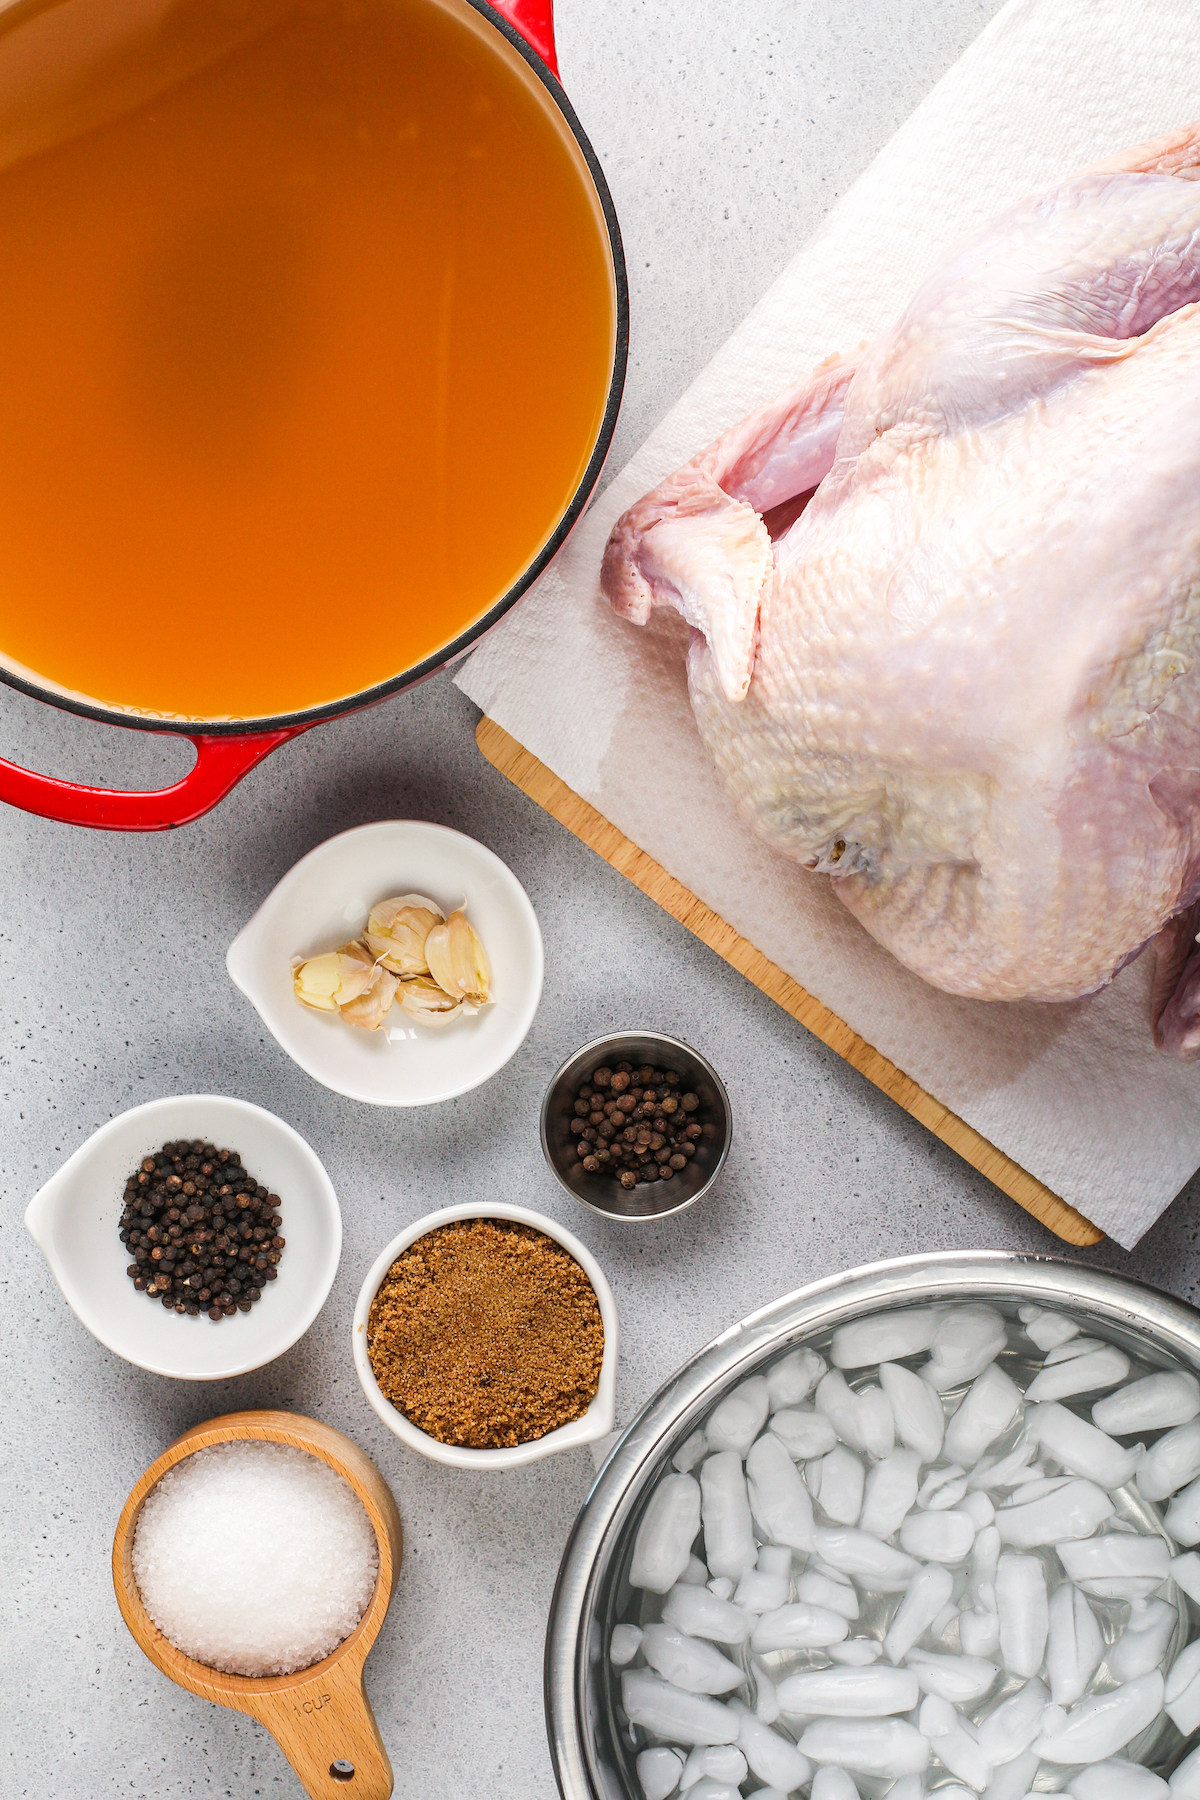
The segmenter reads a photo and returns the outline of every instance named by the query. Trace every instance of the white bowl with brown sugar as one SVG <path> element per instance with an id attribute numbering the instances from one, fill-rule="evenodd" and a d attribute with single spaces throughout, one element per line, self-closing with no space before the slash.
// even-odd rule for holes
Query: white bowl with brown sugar
<path id="1" fill-rule="evenodd" d="M 407 1446 L 436 1461 L 458 1468 L 510 1468 L 605 1438 L 613 1432 L 618 1329 L 614 1296 L 598 1264 L 583 1244 L 554 1220 L 518 1205 L 468 1203 L 440 1210 L 408 1226 L 381 1251 L 361 1288 L 352 1326 L 354 1364 L 366 1397 L 384 1424 Z M 406 1255 L 425 1238 L 430 1240 L 422 1256 Z"/>

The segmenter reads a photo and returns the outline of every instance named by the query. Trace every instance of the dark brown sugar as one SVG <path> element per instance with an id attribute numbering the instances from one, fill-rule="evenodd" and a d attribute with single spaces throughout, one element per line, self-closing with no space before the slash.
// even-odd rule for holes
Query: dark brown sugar
<path id="1" fill-rule="evenodd" d="M 441 1442 L 479 1448 L 512 1447 L 535 1439 L 583 1415 L 598 1389 L 605 1336 L 598 1301 L 587 1275 L 567 1251 L 543 1233 L 515 1222 L 485 1218 L 452 1222 L 421 1237 L 392 1263 L 373 1301 L 368 1319 L 367 1346 L 372 1368 L 383 1394 L 415 1425 Z"/>

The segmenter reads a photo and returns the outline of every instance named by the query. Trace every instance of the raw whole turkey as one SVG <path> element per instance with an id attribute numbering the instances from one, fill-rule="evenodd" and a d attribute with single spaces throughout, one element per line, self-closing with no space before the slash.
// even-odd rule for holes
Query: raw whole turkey
<path id="1" fill-rule="evenodd" d="M 601 585 L 620 616 L 644 624 L 657 603 L 677 608 L 692 627 L 687 676 L 698 728 L 740 813 L 782 851 L 833 880 L 839 898 L 886 949 L 935 986 L 982 999 L 1072 999 L 1094 991 L 1155 937 L 1154 1027 L 1160 1046 L 1178 1055 L 1200 1055 L 1200 300 L 1200 123 L 1088 171 L 1006 213 L 953 248 L 893 327 L 859 353 L 830 362 L 736 427 L 623 515 L 606 548 Z"/>

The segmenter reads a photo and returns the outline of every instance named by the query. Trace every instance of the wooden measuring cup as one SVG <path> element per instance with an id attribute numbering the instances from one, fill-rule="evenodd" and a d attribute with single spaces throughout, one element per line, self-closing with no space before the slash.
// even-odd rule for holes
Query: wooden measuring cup
<path id="1" fill-rule="evenodd" d="M 318 1421 L 285 1411 L 255 1410 L 215 1418 L 184 1433 L 146 1470 L 124 1504 L 114 1538 L 112 1567 L 118 1605 L 133 1637 L 154 1664 L 180 1686 L 206 1699 L 254 1716 L 276 1740 L 312 1800 L 387 1800 L 393 1791 L 393 1771 L 363 1687 L 363 1664 L 380 1629 L 396 1585 L 402 1554 L 401 1520 L 391 1491 L 371 1460 L 345 1436 Z M 132 1570 L 132 1541 L 143 1502 L 161 1477 L 188 1454 L 221 1442 L 255 1439 L 293 1446 L 317 1456 L 347 1481 L 366 1509 L 377 1537 L 379 1565 L 374 1595 L 354 1630 L 326 1659 L 293 1674 L 259 1679 L 227 1674 L 187 1657 L 166 1639 L 145 1610 Z"/>

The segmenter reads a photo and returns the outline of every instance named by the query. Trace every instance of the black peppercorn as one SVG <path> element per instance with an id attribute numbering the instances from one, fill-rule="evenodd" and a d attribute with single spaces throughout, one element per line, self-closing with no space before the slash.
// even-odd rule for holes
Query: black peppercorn
<path id="1" fill-rule="evenodd" d="M 125 1184 L 118 1236 L 135 1258 L 126 1268 L 135 1288 L 182 1316 L 198 1317 L 203 1307 L 214 1322 L 250 1308 L 262 1295 L 261 1278 L 275 1279 L 278 1271 L 267 1262 L 278 1263 L 286 1241 L 278 1235 L 280 1199 L 249 1177 L 236 1153 L 198 1140 L 166 1143 L 157 1154 L 144 1158 Z"/>

